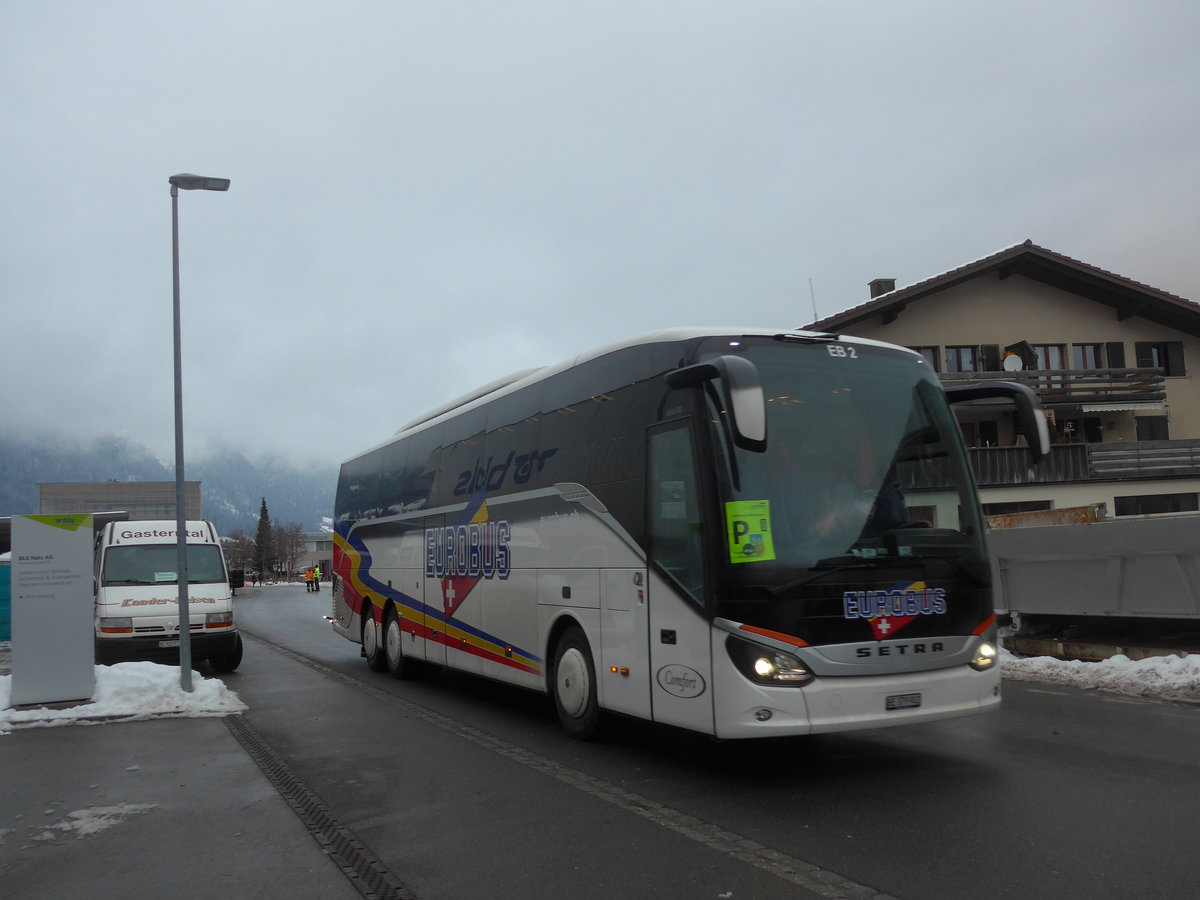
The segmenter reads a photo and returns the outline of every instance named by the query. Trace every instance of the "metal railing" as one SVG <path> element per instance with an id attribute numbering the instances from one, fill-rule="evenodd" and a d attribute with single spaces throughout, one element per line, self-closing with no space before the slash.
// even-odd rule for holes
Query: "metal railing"
<path id="1" fill-rule="evenodd" d="M 1147 441 L 1088 445 L 1091 469 L 1094 478 L 1114 479 L 1158 477 L 1192 477 L 1200 475 L 1200 440 L 1186 440 Z"/>
<path id="2" fill-rule="evenodd" d="M 1031 463 L 1027 449 L 1023 447 L 992 447 L 970 448 L 969 455 L 976 482 L 981 488 L 1039 484 L 1074 483 L 1093 481 L 1120 481 L 1149 478 L 1200 477 L 1200 440 L 1182 440 L 1052 445 L 1050 454 L 1036 464 Z M 908 490 L 949 488 L 948 468 L 941 460 L 900 466 L 901 485 Z"/>
<path id="3" fill-rule="evenodd" d="M 999 380 L 1012 381 L 1026 385 L 1038 393 L 1044 406 L 1051 408 L 1058 406 L 1100 403 L 1144 403 L 1163 402 L 1166 397 L 1163 372 L 1162 368 L 1112 368 L 1108 369 L 1060 370 L 1039 370 L 939 373 L 939 378 L 947 385 Z"/>

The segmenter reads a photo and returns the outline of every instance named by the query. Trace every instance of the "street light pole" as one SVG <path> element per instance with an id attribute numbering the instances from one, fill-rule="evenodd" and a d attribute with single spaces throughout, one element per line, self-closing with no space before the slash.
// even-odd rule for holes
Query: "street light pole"
<path id="1" fill-rule="evenodd" d="M 191 674 L 190 612 L 189 608 L 183 435 L 181 333 L 178 222 L 178 189 L 195 190 L 227 191 L 230 183 L 229 179 L 211 178 L 189 174 L 180 174 L 169 177 L 172 211 L 173 319 L 175 462 L 178 613 L 179 637 L 180 685 L 182 690 L 190 693 L 193 689 Z"/>

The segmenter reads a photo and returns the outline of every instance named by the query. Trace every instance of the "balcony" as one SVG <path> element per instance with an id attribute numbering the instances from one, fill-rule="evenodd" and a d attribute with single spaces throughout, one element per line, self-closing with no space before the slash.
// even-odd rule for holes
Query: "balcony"
<path id="1" fill-rule="evenodd" d="M 1049 456 L 1032 465 L 1025 447 L 986 447 L 969 449 L 970 460 L 977 484 L 981 487 L 1001 487 L 1027 485 L 1119 481 L 1156 478 L 1181 478 L 1200 477 L 1200 439 L 1187 440 L 1068 444 L 1053 445 Z M 900 466 L 902 488 L 912 490 L 949 488 L 945 466 L 926 460 L 917 465 Z"/>
<path id="2" fill-rule="evenodd" d="M 1057 370 L 1038 370 L 940 373 L 939 377 L 946 386 L 1000 380 L 1016 382 L 1028 386 L 1039 395 L 1044 407 L 1051 409 L 1062 407 L 1082 407 L 1084 411 L 1147 407 L 1164 402 L 1166 398 L 1163 370 L 1159 368 L 1117 368 L 1111 369 Z"/>
<path id="3" fill-rule="evenodd" d="M 1049 456 L 1034 465 L 1030 464 L 1027 449 L 1019 447 L 972 448 L 969 453 L 978 486 L 985 487 L 1095 481 L 1120 481 L 1151 478 L 1181 478 L 1200 477 L 1200 439 L 1053 445 Z"/>

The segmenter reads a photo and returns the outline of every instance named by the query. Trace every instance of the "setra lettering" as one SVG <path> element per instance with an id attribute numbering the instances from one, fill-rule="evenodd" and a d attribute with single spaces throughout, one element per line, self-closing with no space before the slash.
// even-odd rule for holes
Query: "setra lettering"
<path id="1" fill-rule="evenodd" d="M 875 646 L 864 646 L 856 649 L 856 656 L 860 658 L 883 657 L 894 655 L 912 655 L 928 653 L 937 653 L 944 652 L 944 644 L 940 640 L 926 643 L 912 643 Z"/>

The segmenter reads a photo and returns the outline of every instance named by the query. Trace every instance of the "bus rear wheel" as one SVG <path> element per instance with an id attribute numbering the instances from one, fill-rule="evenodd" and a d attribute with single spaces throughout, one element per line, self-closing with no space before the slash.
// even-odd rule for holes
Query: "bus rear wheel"
<path id="1" fill-rule="evenodd" d="M 601 717 L 593 659 L 585 635 L 579 627 L 573 625 L 563 633 L 556 646 L 551 684 L 551 689 L 560 724 L 568 734 L 580 740 L 592 740 L 598 737 Z"/>
<path id="2" fill-rule="evenodd" d="M 411 678 L 415 673 L 417 661 L 405 656 L 403 650 L 403 631 L 400 624 L 400 620 L 394 609 L 389 607 L 385 620 L 383 643 L 386 660 L 386 667 L 393 676 L 400 679 Z"/>
<path id="3" fill-rule="evenodd" d="M 365 603 L 362 615 L 362 640 L 363 654 L 366 659 L 368 667 L 372 672 L 384 672 L 387 668 L 387 662 L 382 639 L 381 630 L 375 621 L 371 605 Z"/>

